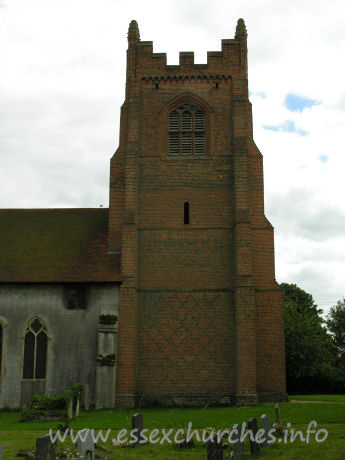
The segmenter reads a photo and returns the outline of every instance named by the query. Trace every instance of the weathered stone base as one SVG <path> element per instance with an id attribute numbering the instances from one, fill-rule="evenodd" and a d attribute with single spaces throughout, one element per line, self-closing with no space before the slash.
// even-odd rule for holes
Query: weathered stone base
<path id="1" fill-rule="evenodd" d="M 206 405 L 209 406 L 229 406 L 234 404 L 234 396 L 229 394 L 167 394 L 137 395 L 135 399 L 135 407 L 151 407 L 155 406 L 176 407 L 201 407 Z M 124 405 L 126 402 L 126 397 L 121 397 L 121 395 L 117 395 L 116 400 L 116 407 L 134 407 L 133 405 L 129 406 Z M 131 403 L 131 398 L 127 398 L 127 403 Z"/>
<path id="2" fill-rule="evenodd" d="M 240 394 L 165 394 L 136 395 L 132 394 L 116 394 L 116 407 L 121 408 L 150 407 L 156 406 L 167 407 L 191 407 L 214 406 L 245 406 L 254 405 L 266 402 L 284 402 L 288 401 L 288 395 L 284 392 L 279 393 Z"/>
<path id="3" fill-rule="evenodd" d="M 234 398 L 234 405 L 239 406 L 243 406 L 254 405 L 258 404 L 258 395 L 254 393 L 255 394 L 236 394 Z"/>
<path id="4" fill-rule="evenodd" d="M 136 407 L 136 398 L 135 394 L 125 394 L 117 393 L 115 399 L 115 407 L 120 408 L 132 408 Z"/>
<path id="5" fill-rule="evenodd" d="M 288 394 L 285 392 L 281 392 L 277 393 L 259 393 L 258 396 L 258 400 L 260 403 L 269 402 L 285 402 L 289 401 Z"/>

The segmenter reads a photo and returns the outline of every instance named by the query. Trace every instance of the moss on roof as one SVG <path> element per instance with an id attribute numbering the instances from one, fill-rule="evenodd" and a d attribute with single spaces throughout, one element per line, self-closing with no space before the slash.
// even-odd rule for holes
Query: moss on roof
<path id="1" fill-rule="evenodd" d="M 81 209 L 10 209 L 0 210 L 0 282 L 109 282 L 120 281 L 120 255 L 107 253 L 108 209 L 92 208 Z"/>

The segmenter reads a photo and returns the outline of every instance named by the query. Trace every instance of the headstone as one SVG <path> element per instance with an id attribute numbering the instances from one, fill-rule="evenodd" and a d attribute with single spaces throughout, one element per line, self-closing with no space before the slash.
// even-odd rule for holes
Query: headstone
<path id="1" fill-rule="evenodd" d="M 251 455 L 258 455 L 260 451 L 260 446 L 255 440 L 255 439 L 252 440 L 252 437 L 254 438 L 255 438 L 258 428 L 257 419 L 252 417 L 252 418 L 249 419 L 248 424 L 248 429 L 252 431 L 252 436 L 250 439 L 250 445 Z"/>
<path id="2" fill-rule="evenodd" d="M 68 399 L 67 404 L 67 417 L 68 419 L 72 419 L 73 417 L 73 398 L 69 398 L 71 399 Z"/>
<path id="3" fill-rule="evenodd" d="M 269 416 L 265 414 L 264 414 L 260 416 L 261 427 L 264 431 L 263 439 L 264 437 L 265 441 L 260 445 L 263 447 L 270 447 L 271 445 L 272 444 L 268 444 L 268 434 L 270 430 L 271 429 L 269 420 Z"/>
<path id="4" fill-rule="evenodd" d="M 78 417 L 79 416 L 80 406 L 80 401 L 79 396 L 77 399 L 75 413 L 75 417 Z"/>
<path id="5" fill-rule="evenodd" d="M 137 446 L 142 438 L 141 437 L 141 433 L 143 429 L 143 418 L 142 414 L 138 413 L 135 413 L 132 417 L 132 430 L 137 430 L 135 433 L 138 439 L 135 443 L 132 443 L 133 447 Z"/>
<path id="6" fill-rule="evenodd" d="M 280 423 L 280 409 L 278 404 L 275 404 L 275 409 L 276 423 Z"/>
<path id="7" fill-rule="evenodd" d="M 89 386 L 89 384 L 85 384 L 84 387 L 84 408 L 85 410 L 89 410 L 90 406 Z"/>
<path id="8" fill-rule="evenodd" d="M 222 442 L 218 443 L 216 439 L 213 442 L 209 440 L 207 443 L 207 460 L 223 460 L 223 449 Z"/>
<path id="9" fill-rule="evenodd" d="M 245 460 L 244 444 L 241 440 L 241 429 L 240 425 L 236 424 L 232 428 L 238 431 L 232 435 L 232 441 L 231 445 L 233 450 L 233 455 L 232 459 L 235 460 Z"/>
<path id="10" fill-rule="evenodd" d="M 187 440 L 185 440 L 182 442 L 177 443 L 175 444 L 176 448 L 185 449 L 191 449 L 195 447 L 195 444 L 193 439 L 192 439 L 187 442 Z"/>
<path id="11" fill-rule="evenodd" d="M 80 435 L 78 439 L 77 444 L 78 459 L 89 460 L 94 460 L 95 458 L 95 449 L 91 431 L 90 429 L 85 429 L 80 431 Z"/>
<path id="12" fill-rule="evenodd" d="M 0 460 L 3 460 L 3 446 L 0 446 Z"/>
<path id="13" fill-rule="evenodd" d="M 36 460 L 55 460 L 56 458 L 56 441 L 52 443 L 49 435 L 48 434 L 43 436 L 36 439 Z"/>

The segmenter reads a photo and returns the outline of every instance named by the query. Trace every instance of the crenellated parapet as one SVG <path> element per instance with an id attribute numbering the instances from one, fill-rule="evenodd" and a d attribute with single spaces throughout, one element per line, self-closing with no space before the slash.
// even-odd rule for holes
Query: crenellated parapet
<path id="1" fill-rule="evenodd" d="M 182 79 L 186 76 L 202 79 L 217 79 L 215 78 L 227 79 L 233 77 L 246 77 L 247 73 L 247 64 L 246 59 L 247 51 L 246 30 L 243 18 L 237 22 L 236 35 L 234 39 L 223 39 L 221 43 L 221 51 L 207 51 L 207 64 L 199 64 L 194 62 L 194 52 L 188 51 L 179 52 L 179 65 L 167 65 L 167 53 L 153 53 L 153 41 L 140 41 L 139 29 L 136 21 L 131 21 L 128 33 L 129 44 L 128 53 L 128 60 L 131 65 L 131 71 L 128 77 L 140 80 L 159 80 Z"/>

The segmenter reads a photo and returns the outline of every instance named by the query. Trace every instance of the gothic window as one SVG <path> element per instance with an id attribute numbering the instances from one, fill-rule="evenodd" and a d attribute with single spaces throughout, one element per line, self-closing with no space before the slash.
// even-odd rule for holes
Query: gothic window
<path id="1" fill-rule="evenodd" d="M 205 113 L 186 99 L 183 103 L 174 109 L 169 115 L 169 155 L 181 155 L 205 154 Z"/>
<path id="2" fill-rule="evenodd" d="M 24 350 L 23 379 L 46 379 L 47 348 L 48 339 L 47 336 L 47 330 L 42 321 L 35 317 L 28 326 L 25 331 Z"/>

